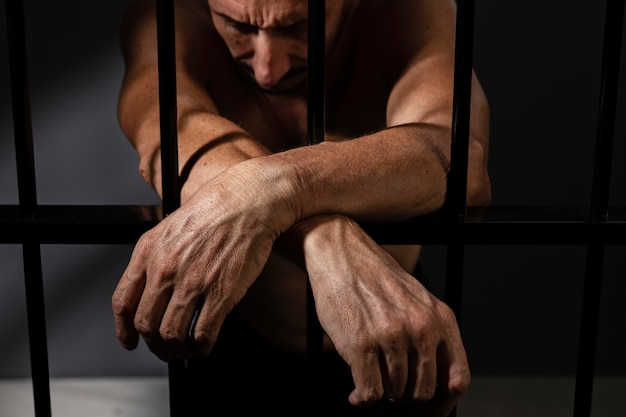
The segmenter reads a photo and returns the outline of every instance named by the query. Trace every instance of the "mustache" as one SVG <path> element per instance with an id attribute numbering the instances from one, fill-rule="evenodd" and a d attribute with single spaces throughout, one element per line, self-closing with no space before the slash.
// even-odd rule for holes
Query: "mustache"
<path id="1" fill-rule="evenodd" d="M 240 61 L 239 65 L 247 75 L 249 75 L 256 87 L 264 93 L 276 95 L 287 95 L 299 90 L 301 86 L 305 84 L 307 80 L 307 67 L 289 69 L 274 87 L 264 87 L 258 84 L 255 77 L 253 68 L 249 65 Z"/>

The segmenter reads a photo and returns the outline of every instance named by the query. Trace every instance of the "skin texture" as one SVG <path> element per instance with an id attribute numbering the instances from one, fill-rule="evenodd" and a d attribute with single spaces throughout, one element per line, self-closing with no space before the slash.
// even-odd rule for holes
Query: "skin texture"
<path id="1" fill-rule="evenodd" d="M 326 132 L 321 144 L 303 147 L 306 137 L 306 0 L 183 0 L 175 2 L 179 149 L 182 185 L 181 207 L 140 238 L 112 298 L 117 335 L 123 347 L 133 350 L 141 337 L 154 354 L 166 362 L 175 357 L 203 356 L 209 354 L 227 314 L 238 314 L 264 338 L 287 351 L 303 352 L 305 344 L 305 317 L 304 304 L 306 277 L 310 279 L 319 319 L 326 334 L 326 349 L 335 349 L 351 368 L 355 387 L 348 400 L 364 407 L 386 398 L 400 402 L 425 402 L 431 416 L 447 415 L 470 384 L 470 371 L 454 313 L 410 274 L 419 254 L 419 247 L 380 247 L 359 226 L 359 222 L 393 222 L 439 210 L 445 198 L 451 130 L 455 2 L 446 0 L 401 0 L 390 2 L 363 0 L 328 1 L 326 31 L 327 65 Z M 121 35 L 126 71 L 119 102 L 119 123 L 140 157 L 140 174 L 157 192 L 161 191 L 155 18 L 152 1 L 138 1 L 127 12 Z M 488 205 L 491 193 L 487 169 L 489 110 L 479 83 L 474 76 L 468 170 L 467 205 Z"/>

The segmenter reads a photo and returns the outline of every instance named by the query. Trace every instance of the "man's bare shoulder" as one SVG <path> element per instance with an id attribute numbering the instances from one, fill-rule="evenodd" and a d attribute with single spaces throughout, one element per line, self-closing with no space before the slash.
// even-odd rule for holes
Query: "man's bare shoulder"
<path id="1" fill-rule="evenodd" d="M 449 25 L 451 13 L 454 9 L 454 0 L 439 0 L 435 1 L 415 0 L 359 0 L 354 3 L 352 30 L 356 45 L 364 61 L 386 68 L 386 72 L 393 73 L 402 69 L 414 59 L 422 49 L 435 40 L 440 34 L 434 32 L 445 25 Z"/>
<path id="2" fill-rule="evenodd" d="M 376 79 L 385 80 L 387 85 L 393 84 L 408 66 L 413 64 L 422 50 L 438 40 L 442 27 L 449 26 L 453 0 L 354 0 L 347 3 L 347 13 L 334 48 L 330 53 L 328 63 L 331 76 L 335 71 L 338 75 L 350 68 L 350 71 L 367 72 L 373 83 Z M 453 25 L 449 31 L 453 32 Z"/>
<path id="3" fill-rule="evenodd" d="M 199 18 L 205 18 L 210 16 L 210 13 L 207 0 L 175 0 L 175 4 L 182 10 L 185 10 L 192 13 Z"/>

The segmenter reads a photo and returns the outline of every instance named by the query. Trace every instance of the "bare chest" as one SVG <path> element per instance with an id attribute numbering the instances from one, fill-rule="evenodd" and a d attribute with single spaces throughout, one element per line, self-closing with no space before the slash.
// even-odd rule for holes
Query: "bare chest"
<path id="1" fill-rule="evenodd" d="M 221 114 L 241 126 L 258 140 L 274 152 L 301 146 L 307 143 L 307 104 L 306 97 L 291 97 L 269 96 L 248 90 L 231 89 L 222 96 L 214 93 L 213 97 Z M 361 73 L 328 83 L 325 94 L 325 139 L 330 140 L 345 140 L 378 130 L 385 126 L 385 111 L 388 92 L 374 77 Z"/>
<path id="2" fill-rule="evenodd" d="M 379 55 L 369 43 L 354 44 L 348 35 L 344 41 L 338 44 L 327 59 L 325 90 L 325 140 L 343 140 L 353 138 L 385 128 L 387 102 L 390 90 L 385 63 L 379 62 L 374 64 L 372 58 Z M 257 139 L 274 152 L 304 145 L 307 141 L 307 104 L 306 91 L 297 96 L 286 96 L 265 94 L 255 87 L 247 76 L 236 70 L 233 62 L 223 66 L 214 66 L 216 73 L 211 78 L 213 84 L 209 86 L 209 92 L 220 113 L 245 129 Z"/>

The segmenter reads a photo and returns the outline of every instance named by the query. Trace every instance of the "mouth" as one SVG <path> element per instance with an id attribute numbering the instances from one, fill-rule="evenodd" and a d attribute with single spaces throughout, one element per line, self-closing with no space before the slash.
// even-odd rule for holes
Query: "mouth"
<path id="1" fill-rule="evenodd" d="M 307 78 L 307 68 L 298 68 L 290 70 L 274 85 L 269 86 L 259 84 L 256 79 L 252 67 L 244 63 L 240 62 L 239 65 L 252 81 L 255 87 L 264 93 L 274 95 L 286 95 L 293 94 L 306 84 Z"/>

